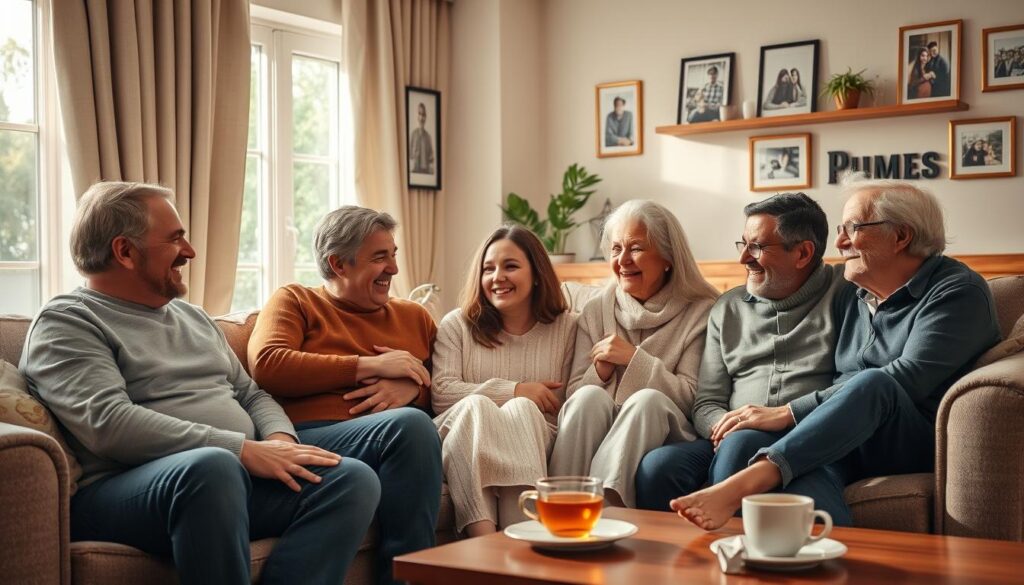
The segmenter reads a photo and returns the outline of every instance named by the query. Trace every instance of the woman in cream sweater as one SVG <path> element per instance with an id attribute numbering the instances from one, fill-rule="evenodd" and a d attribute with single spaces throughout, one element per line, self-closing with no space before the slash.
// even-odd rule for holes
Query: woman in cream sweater
<path id="1" fill-rule="evenodd" d="M 496 531 L 497 527 L 522 518 L 517 506 L 518 495 L 546 474 L 546 460 L 555 436 L 555 420 L 563 402 L 576 329 L 545 249 L 534 234 L 518 226 L 505 226 L 495 231 L 481 247 L 462 293 L 461 306 L 444 317 L 439 328 L 433 356 L 432 402 L 442 443 L 442 463 L 455 509 L 457 530 L 473 537 Z"/>
<path id="2" fill-rule="evenodd" d="M 603 478 L 606 499 L 613 504 L 635 507 L 634 475 L 645 452 L 668 443 L 697 438 L 689 416 L 692 409 L 709 312 L 719 292 L 702 278 L 678 220 L 664 207 L 654 202 L 633 200 L 617 208 L 606 221 L 602 242 L 615 280 L 599 296 L 590 300 L 581 311 L 566 404 L 559 417 L 559 430 L 549 466 L 551 475 L 591 475 Z"/>

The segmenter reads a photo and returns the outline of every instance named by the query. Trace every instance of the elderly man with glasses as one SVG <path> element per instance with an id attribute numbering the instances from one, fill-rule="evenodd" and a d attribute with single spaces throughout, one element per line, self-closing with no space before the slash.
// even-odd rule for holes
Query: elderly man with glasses
<path id="1" fill-rule="evenodd" d="M 722 526 L 739 508 L 744 496 L 775 490 L 807 494 L 834 516 L 849 518 L 841 493 L 846 484 L 866 477 L 933 471 L 935 458 L 935 419 L 940 401 L 950 386 L 969 369 L 972 362 L 999 339 L 992 296 L 984 279 L 959 262 L 942 255 L 946 242 L 941 208 L 934 197 L 909 183 L 879 180 L 865 181 L 856 175 L 844 185 L 852 196 L 846 201 L 836 243 L 845 263 L 844 275 L 856 288 L 840 290 L 834 302 L 839 326 L 835 357 L 837 376 L 833 384 L 790 401 L 781 414 L 734 421 L 727 430 L 754 429 L 747 447 L 751 456 L 737 465 L 730 477 L 703 490 L 672 500 L 671 508 L 707 531 Z M 800 368 L 801 363 L 786 360 L 789 366 Z"/>
<path id="2" fill-rule="evenodd" d="M 804 193 L 785 193 L 745 206 L 746 223 L 741 241 L 736 242 L 739 260 L 747 269 L 747 283 L 722 295 L 711 311 L 692 418 L 701 440 L 666 445 L 645 455 L 636 478 L 638 507 L 667 511 L 672 498 L 693 492 L 710 480 L 713 484 L 725 479 L 749 458 L 748 435 L 760 432 L 738 429 L 737 422 L 782 418 L 792 424 L 788 402 L 831 384 L 834 377 L 835 319 L 831 304 L 838 289 L 849 284 L 842 278 L 842 267 L 828 266 L 822 260 L 828 236 L 827 218 L 819 205 Z"/>

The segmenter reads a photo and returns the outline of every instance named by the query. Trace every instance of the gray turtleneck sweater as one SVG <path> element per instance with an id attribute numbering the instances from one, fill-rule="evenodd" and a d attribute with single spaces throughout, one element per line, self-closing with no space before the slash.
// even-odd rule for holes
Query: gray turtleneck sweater
<path id="1" fill-rule="evenodd" d="M 836 318 L 832 305 L 833 297 L 842 286 L 852 286 L 843 279 L 843 267 L 821 264 L 795 293 L 781 300 L 770 300 L 753 296 L 742 287 L 735 288 L 722 295 L 711 311 L 692 418 L 699 434 L 709 438 L 712 426 L 727 412 L 745 405 L 778 406 L 830 385 L 835 374 L 834 353 L 836 338 Z"/>

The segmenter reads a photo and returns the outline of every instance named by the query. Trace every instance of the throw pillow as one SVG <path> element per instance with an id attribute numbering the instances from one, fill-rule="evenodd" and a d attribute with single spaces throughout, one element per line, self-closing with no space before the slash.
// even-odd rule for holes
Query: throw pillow
<path id="1" fill-rule="evenodd" d="M 45 433 L 57 441 L 64 452 L 68 464 L 70 484 L 70 496 L 75 493 L 82 470 L 77 460 L 69 447 L 50 412 L 38 401 L 28 393 L 25 380 L 15 366 L 0 359 L 0 422 L 26 427 Z"/>
<path id="2" fill-rule="evenodd" d="M 974 368 L 977 369 L 995 362 L 1024 350 L 1024 315 L 1022 315 L 1015 324 L 1007 338 L 985 352 L 975 363 Z"/>

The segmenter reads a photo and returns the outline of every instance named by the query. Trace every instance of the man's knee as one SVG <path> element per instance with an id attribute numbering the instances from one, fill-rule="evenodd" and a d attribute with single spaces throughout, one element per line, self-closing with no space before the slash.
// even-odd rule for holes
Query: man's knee
<path id="1" fill-rule="evenodd" d="M 899 383 L 890 375 L 879 369 L 870 369 L 859 373 L 846 382 L 843 387 L 832 398 L 841 398 L 858 403 L 873 402 L 879 401 L 888 404 L 890 404 L 897 400 L 899 395 L 903 390 Z"/>
<path id="2" fill-rule="evenodd" d="M 355 509 L 375 511 L 380 501 L 381 489 L 380 480 L 376 472 L 368 465 L 353 457 L 346 457 L 336 466 L 324 468 L 320 473 L 323 479 L 318 489 L 326 491 L 330 495 L 329 500 L 348 509 Z"/>
<path id="3" fill-rule="evenodd" d="M 251 489 L 251 481 L 248 473 L 237 456 L 225 449 L 212 447 L 204 447 L 185 452 L 179 465 L 173 472 L 174 497 L 176 501 L 181 498 L 186 502 L 207 502 L 214 508 L 210 512 L 228 508 L 232 502 L 244 507 Z"/>
<path id="4" fill-rule="evenodd" d="M 393 410 L 389 412 L 389 418 L 387 423 L 394 431 L 395 435 L 402 443 L 418 445 L 425 448 L 440 448 L 440 441 L 437 429 L 432 420 L 425 412 L 415 408 L 408 407 Z"/>

